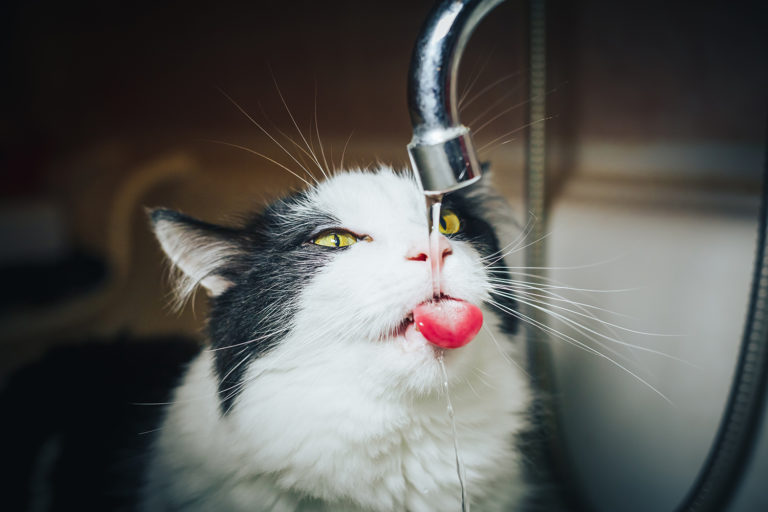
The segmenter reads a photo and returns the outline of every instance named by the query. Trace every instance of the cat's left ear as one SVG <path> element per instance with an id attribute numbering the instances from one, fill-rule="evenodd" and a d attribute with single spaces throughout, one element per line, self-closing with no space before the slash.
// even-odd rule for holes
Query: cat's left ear
<path id="1" fill-rule="evenodd" d="M 148 211 L 155 234 L 161 246 L 173 265 L 181 274 L 175 283 L 176 293 L 179 303 L 183 303 L 198 285 L 202 285 L 211 296 L 218 296 L 234 284 L 229 278 L 234 262 L 242 251 L 238 243 L 238 234 L 235 230 L 203 222 L 172 210 L 162 209 L 152 209 Z"/>

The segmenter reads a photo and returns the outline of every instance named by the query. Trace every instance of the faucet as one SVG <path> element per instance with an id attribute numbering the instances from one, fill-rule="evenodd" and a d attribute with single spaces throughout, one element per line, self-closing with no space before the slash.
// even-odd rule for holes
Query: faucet
<path id="1" fill-rule="evenodd" d="M 408 103 L 413 129 L 413 137 L 407 148 L 419 184 L 427 197 L 438 198 L 446 193 L 457 190 L 477 182 L 481 176 L 481 169 L 469 130 L 458 121 L 457 83 L 458 69 L 463 51 L 469 38 L 480 20 L 503 0 L 441 0 L 433 8 L 420 32 L 413 52 L 408 81 Z"/>

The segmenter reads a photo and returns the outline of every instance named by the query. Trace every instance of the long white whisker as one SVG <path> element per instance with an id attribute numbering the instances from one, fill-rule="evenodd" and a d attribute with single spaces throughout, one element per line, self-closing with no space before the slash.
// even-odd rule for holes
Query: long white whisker
<path id="1" fill-rule="evenodd" d="M 306 147 L 312 155 L 312 160 L 321 171 L 322 172 L 323 168 L 303 133 L 299 127 L 280 89 L 273 72 L 272 77 L 275 88 L 282 103 L 291 121 Z"/>
<path id="2" fill-rule="evenodd" d="M 600 293 L 620 293 L 634 291 L 636 291 L 640 288 L 610 289 L 593 289 L 573 287 L 567 286 L 544 283 L 540 283 L 537 285 L 540 291 L 550 290 L 554 289 L 567 290 L 579 292 Z M 504 282 L 513 282 L 522 286 L 535 286 L 525 281 L 518 281 L 506 279 L 494 278 L 489 278 L 490 281 L 503 283 Z M 512 274 L 527 276 L 529 274 L 523 273 L 509 273 Z"/>
<path id="3" fill-rule="evenodd" d="M 325 168 L 328 169 L 328 163 L 325 155 L 324 148 L 320 136 L 318 119 L 317 112 L 317 83 L 315 83 L 315 90 L 314 111 L 315 129 L 318 143 L 323 162 Z M 324 176 L 329 177 L 323 171 Z"/>
<path id="4" fill-rule="evenodd" d="M 474 71 L 470 76 L 474 77 L 472 79 L 462 92 L 458 100 L 457 105 L 460 111 L 466 97 L 471 91 L 482 74 L 484 70 L 495 50 L 494 48 L 486 54 L 485 58 L 479 68 L 476 73 Z M 476 97 L 472 100 L 476 99 Z"/>
<path id="5" fill-rule="evenodd" d="M 464 97 L 460 98 L 458 105 L 460 110 L 463 110 L 467 108 L 474 102 L 496 86 L 515 77 L 520 76 L 521 72 L 517 71 L 503 76 L 492 82 L 484 87 L 479 91 L 470 99 L 469 99 L 464 102 Z M 512 92 L 520 88 L 519 86 L 512 89 L 508 89 L 507 92 Z M 474 77 L 473 83 L 479 78 L 479 74 Z M 468 89 L 465 94 L 465 95 L 469 93 Z"/>
<path id="6" fill-rule="evenodd" d="M 514 266 L 494 267 L 497 268 L 501 268 L 511 270 L 577 270 L 588 268 L 592 268 L 614 263 L 623 259 L 626 256 L 618 256 L 612 258 L 588 264 L 565 266 L 543 266 L 539 267 L 527 266 Z"/>
<path id="7" fill-rule="evenodd" d="M 582 349 L 592 354 L 605 359 L 614 365 L 623 370 L 653 391 L 671 405 L 674 405 L 672 401 L 657 389 L 644 379 L 615 360 L 574 338 L 558 331 L 521 313 L 491 300 L 490 302 L 500 309 L 527 322 L 543 331 L 553 335 Z"/>
<path id="8" fill-rule="evenodd" d="M 354 131 L 352 131 L 346 140 L 344 145 L 343 148 L 340 160 L 340 164 L 339 169 L 342 170 L 344 169 L 344 160 L 347 148 L 350 141 L 354 133 Z"/>
<path id="9" fill-rule="evenodd" d="M 544 240 L 550 236 L 551 236 L 552 232 L 548 232 L 534 241 L 530 242 L 525 245 L 521 247 L 515 247 L 505 253 L 500 255 L 492 262 L 487 265 L 492 265 L 496 262 L 500 261 L 505 257 L 515 252 L 521 251 Z"/>
<path id="10" fill-rule="evenodd" d="M 290 331 L 290 327 L 283 327 L 261 335 L 257 337 L 241 342 L 225 346 L 213 348 L 206 349 L 207 352 L 214 352 L 226 350 L 250 344 L 267 339 L 276 335 Z"/>
<path id="11" fill-rule="evenodd" d="M 223 141 L 214 140 L 208 139 L 209 142 L 225 145 L 245 151 L 265 159 L 285 170 L 311 188 L 312 184 L 303 177 L 281 163 L 265 155 L 250 148 L 236 144 Z M 299 162 L 294 159 L 295 162 L 303 168 Z"/>
<path id="12" fill-rule="evenodd" d="M 503 256 L 496 258 L 499 254 L 505 254 L 506 251 L 514 252 L 517 246 L 523 243 L 524 241 L 532 231 L 535 225 L 535 219 L 532 215 L 526 223 L 521 232 L 517 237 L 502 248 L 480 259 L 483 262 L 486 268 L 503 259 Z M 484 262 L 490 259 L 495 259 L 491 264 L 485 264 Z"/>
<path id="13" fill-rule="evenodd" d="M 232 366 L 232 368 L 221 378 L 221 382 L 226 382 L 228 377 L 242 365 L 243 363 L 251 358 L 251 354 L 247 354 L 243 357 L 242 357 L 238 363 Z M 242 355 L 247 349 L 241 349 L 236 356 Z"/>
<path id="14" fill-rule="evenodd" d="M 482 327 L 490 337 L 493 342 L 496 346 L 499 352 L 505 360 L 520 370 L 529 377 L 532 377 L 527 370 L 520 365 L 512 358 L 507 354 L 506 354 L 497 340 L 490 329 L 489 329 L 484 323 Z"/>
<path id="15" fill-rule="evenodd" d="M 550 115 L 530 122 L 520 126 L 501 135 L 492 140 L 478 148 L 478 151 L 482 151 L 496 142 L 500 140 L 523 130 L 529 127 L 545 121 L 550 120 L 556 117 L 555 115 Z M 496 116 L 492 121 L 496 119 L 501 116 Z M 483 127 L 487 126 L 487 124 L 482 126 Z M 478 130 L 474 132 L 476 133 L 480 130 Z"/>
<path id="16" fill-rule="evenodd" d="M 628 357 L 622 353 L 618 350 L 599 340 L 585 332 L 581 331 L 580 329 L 576 328 L 577 332 L 585 337 L 600 347 L 606 350 L 620 359 L 628 362 L 632 362 L 636 363 L 637 361 Z M 555 329 L 547 326 L 555 332 L 560 332 Z"/>
<path id="17" fill-rule="evenodd" d="M 472 131 L 475 132 L 474 125 L 479 122 L 489 113 L 501 104 L 506 103 L 514 93 L 514 89 L 504 93 L 478 114 L 466 125 L 472 127 Z M 508 112 L 525 105 L 531 101 L 527 99 L 521 102 L 520 102 L 507 111 Z"/>
<path id="18" fill-rule="evenodd" d="M 545 300 L 537 302 L 549 307 L 551 301 L 556 301 L 560 300 L 573 305 L 586 314 L 588 318 L 599 322 L 602 320 L 594 314 L 589 308 L 594 308 L 612 313 L 613 312 L 585 304 L 575 302 L 567 298 L 551 292 L 545 295 L 523 290 L 515 289 L 513 293 L 522 293 L 529 298 L 531 296 L 540 297 Z M 579 331 L 584 334 L 595 343 L 617 355 L 624 360 L 628 360 L 628 358 L 609 347 L 605 344 L 583 332 Z M 609 332 L 618 337 L 619 333 L 611 327 L 607 327 Z M 639 364 L 634 353 L 630 351 L 632 357 L 632 361 Z M 514 299 L 517 297 L 511 297 Z"/>
<path id="19" fill-rule="evenodd" d="M 248 113 L 230 96 L 226 92 L 219 88 L 220 93 L 226 97 L 242 114 L 284 152 L 312 178 L 317 184 L 317 181 L 311 173 L 296 159 L 292 153 L 288 151 L 285 147 Z"/>
<path id="20" fill-rule="evenodd" d="M 580 323 L 564 315 L 555 312 L 541 306 L 533 302 L 524 300 L 519 297 L 513 297 L 517 301 L 530 307 L 532 307 L 564 322 L 580 330 L 583 330 L 594 335 L 620 345 L 657 355 L 686 364 L 693 367 L 694 365 L 684 360 L 657 350 L 630 343 L 616 339 L 587 327 Z M 614 324 L 607 323 L 607 325 L 634 333 L 645 334 L 618 326 Z M 574 314 L 580 314 L 576 312 L 569 310 L 568 311 Z"/>
<path id="21" fill-rule="evenodd" d="M 496 150 L 500 148 L 502 146 L 518 140 L 517 138 L 511 138 L 509 139 L 508 139 L 498 143 L 495 147 L 488 147 L 492 144 L 486 144 L 476 150 L 479 152 L 487 151 L 491 152 Z"/>
<path id="22" fill-rule="evenodd" d="M 475 135 L 490 124 L 499 118 L 508 113 L 527 104 L 533 99 L 538 97 L 538 95 L 527 99 L 509 107 L 501 111 L 478 127 L 473 127 L 472 130 Z M 546 96 L 557 90 L 557 86 L 547 91 L 542 94 Z M 471 126 L 480 119 L 475 119 L 467 125 Z"/>
<path id="23" fill-rule="evenodd" d="M 310 160 L 311 164 L 308 165 L 316 165 L 315 156 L 306 149 L 287 133 L 278 127 L 276 123 L 270 119 L 266 112 L 261 108 L 262 114 L 272 125 L 272 128 L 288 141 L 297 149 Z M 302 168 L 308 173 L 306 162 L 303 157 L 299 156 L 302 162 Z M 319 168 L 324 177 L 327 177 L 320 166 Z"/>
<path id="24" fill-rule="evenodd" d="M 536 293 L 530 290 L 538 290 L 535 288 L 522 289 L 522 287 L 493 284 L 492 288 L 495 293 L 499 289 L 515 293 L 520 293 L 532 297 L 540 298 L 548 301 L 565 302 L 572 305 L 589 314 L 589 310 L 604 312 L 609 314 L 626 318 L 634 318 L 628 315 L 597 306 L 572 300 L 568 298 L 552 292 L 544 293 Z"/>

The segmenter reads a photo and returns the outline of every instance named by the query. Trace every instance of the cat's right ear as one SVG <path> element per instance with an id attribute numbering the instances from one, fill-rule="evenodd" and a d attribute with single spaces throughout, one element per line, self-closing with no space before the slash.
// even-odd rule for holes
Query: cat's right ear
<path id="1" fill-rule="evenodd" d="M 202 285 L 211 296 L 218 296 L 234 284 L 226 276 L 227 270 L 242 251 L 237 243 L 238 237 L 234 230 L 206 223 L 171 210 L 158 208 L 147 210 L 155 234 L 162 248 L 174 267 L 180 271 L 175 283 L 175 292 L 179 304 L 183 304 L 198 285 Z"/>

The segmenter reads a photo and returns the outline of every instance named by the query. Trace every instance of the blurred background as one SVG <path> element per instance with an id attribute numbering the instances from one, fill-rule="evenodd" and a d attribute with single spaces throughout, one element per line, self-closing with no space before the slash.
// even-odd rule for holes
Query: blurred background
<path id="1" fill-rule="evenodd" d="M 550 279 L 567 287 L 600 291 L 561 290 L 569 299 L 605 309 L 596 316 L 625 330 L 573 315 L 569 316 L 635 349 L 600 337 L 615 363 L 552 339 L 565 436 L 577 483 L 597 510 L 671 510 L 682 498 L 705 457 L 722 412 L 745 315 L 754 248 L 765 147 L 768 80 L 765 6 L 760 2 L 667 2 L 551 1 L 547 3 L 547 118 L 527 119 L 527 4 L 509 0 L 480 25 L 462 61 L 462 121 L 470 125 L 482 158 L 491 162 L 494 185 L 509 199 L 519 219 L 526 219 L 522 197 L 527 123 L 546 123 L 548 164 Z M 202 296 L 180 314 L 169 311 L 166 269 L 142 208 L 164 205 L 213 222 L 226 222 L 302 184 L 293 176 L 254 151 L 295 169 L 298 165 L 271 140 L 272 136 L 301 160 L 301 151 L 285 135 L 301 143 L 291 113 L 307 140 L 337 166 L 407 165 L 405 146 L 411 137 L 405 86 L 412 45 L 432 1 L 237 2 L 23 2 L 12 0 L 0 4 L 0 56 L 4 68 L 0 98 L 0 275 L 5 291 L 0 298 L 0 382 L 53 348 L 91 339 L 109 340 L 181 334 L 202 340 L 206 305 Z M 768 510 L 768 495 L 760 488 L 768 473 L 768 437 L 762 446 L 734 510 Z M 584 333 L 566 320 L 556 327 L 576 337 Z"/>

